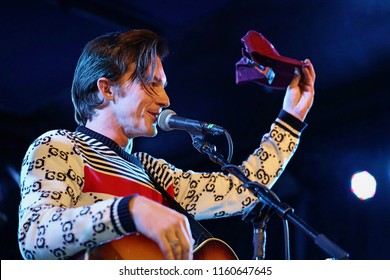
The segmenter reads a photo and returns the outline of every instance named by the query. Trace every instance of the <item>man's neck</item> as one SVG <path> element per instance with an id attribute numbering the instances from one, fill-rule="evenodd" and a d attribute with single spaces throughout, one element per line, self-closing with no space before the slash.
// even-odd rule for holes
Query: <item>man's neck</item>
<path id="1" fill-rule="evenodd" d="M 122 128 L 118 127 L 117 128 L 111 124 L 107 125 L 92 121 L 88 121 L 86 125 L 85 125 L 88 129 L 92 130 L 109 138 L 116 143 L 121 147 L 126 149 L 126 151 L 128 150 L 129 142 L 131 142 L 129 147 L 132 147 L 132 139 L 128 139 L 126 135 L 123 132 Z"/>

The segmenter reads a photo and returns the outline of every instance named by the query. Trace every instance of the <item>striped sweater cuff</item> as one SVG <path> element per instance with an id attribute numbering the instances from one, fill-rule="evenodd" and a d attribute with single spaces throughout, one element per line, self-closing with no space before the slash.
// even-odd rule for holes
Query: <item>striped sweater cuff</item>
<path id="1" fill-rule="evenodd" d="M 136 227 L 133 220 L 129 210 L 129 205 L 128 207 L 130 200 L 136 195 L 133 195 L 125 197 L 116 200 L 112 206 L 111 216 L 115 230 L 120 234 L 126 234 L 132 232 L 136 232 Z"/>
<path id="2" fill-rule="evenodd" d="M 302 132 L 307 126 L 307 124 L 306 123 L 301 121 L 286 111 L 282 109 L 279 114 L 276 123 L 293 134 L 298 134 Z"/>

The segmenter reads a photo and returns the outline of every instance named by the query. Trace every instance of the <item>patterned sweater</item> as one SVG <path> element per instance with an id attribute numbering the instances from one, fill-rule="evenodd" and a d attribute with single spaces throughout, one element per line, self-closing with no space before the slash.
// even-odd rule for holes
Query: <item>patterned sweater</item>
<path id="1" fill-rule="evenodd" d="M 135 153 L 131 155 L 108 138 L 84 127 L 80 127 L 74 132 L 63 130 L 53 130 L 45 133 L 35 140 L 28 149 L 22 163 L 21 174 L 21 200 L 19 208 L 19 222 L 18 237 L 21 254 L 26 259 L 68 259 L 82 250 L 119 238 L 136 230 L 128 209 L 128 203 L 133 195 L 141 195 L 164 204 L 162 195 L 156 191 L 151 180 L 145 170 L 178 201 L 180 205 L 198 220 L 225 217 L 242 214 L 243 210 L 258 198 L 251 194 L 235 176 L 221 172 L 207 173 L 184 171 L 161 159 L 157 159 L 144 152 Z M 249 179 L 271 187 L 280 175 L 296 149 L 300 134 L 307 125 L 282 110 L 272 126 L 270 132 L 264 135 L 258 148 L 240 166 Z M 140 161 L 142 166 L 136 165 Z"/>

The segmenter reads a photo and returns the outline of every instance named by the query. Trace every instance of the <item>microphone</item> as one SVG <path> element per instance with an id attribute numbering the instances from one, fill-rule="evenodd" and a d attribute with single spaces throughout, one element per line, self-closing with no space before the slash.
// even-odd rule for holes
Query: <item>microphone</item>
<path id="1" fill-rule="evenodd" d="M 196 132 L 209 133 L 215 135 L 220 135 L 225 133 L 226 131 L 225 129 L 217 125 L 199 121 L 197 120 L 188 119 L 183 117 L 177 116 L 175 112 L 169 109 L 166 109 L 159 114 L 158 121 L 158 125 L 162 130 L 167 131 L 173 130 L 175 129 L 180 130 L 184 130 L 191 133 L 191 132 L 196 133 Z"/>

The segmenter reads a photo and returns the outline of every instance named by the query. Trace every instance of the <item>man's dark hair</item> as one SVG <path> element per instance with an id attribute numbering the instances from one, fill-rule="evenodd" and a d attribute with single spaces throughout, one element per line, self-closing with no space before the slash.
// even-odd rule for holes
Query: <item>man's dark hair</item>
<path id="1" fill-rule="evenodd" d="M 107 34 L 99 37 L 87 43 L 81 54 L 76 67 L 71 91 L 73 104 L 75 111 L 75 120 L 80 125 L 85 125 L 87 120 L 91 120 L 95 112 L 95 108 L 102 104 L 103 100 L 99 97 L 97 83 L 98 79 L 104 77 L 114 82 L 119 80 L 129 69 L 133 64 L 135 68 L 130 77 L 131 81 L 141 83 L 144 87 L 152 81 L 155 70 L 157 57 L 163 58 L 167 56 L 168 52 L 168 48 L 164 39 L 152 31 L 144 29 L 137 29 L 124 32 L 116 32 Z"/>

